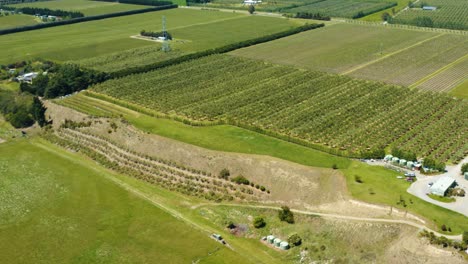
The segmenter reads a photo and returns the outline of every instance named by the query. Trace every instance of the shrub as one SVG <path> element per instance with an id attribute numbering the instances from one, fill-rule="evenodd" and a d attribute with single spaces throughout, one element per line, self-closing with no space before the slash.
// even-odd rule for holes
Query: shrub
<path id="1" fill-rule="evenodd" d="M 354 176 L 355 182 L 359 183 L 363 183 L 363 182 L 360 176 L 356 175 Z"/>
<path id="2" fill-rule="evenodd" d="M 291 246 L 297 246 L 301 245 L 302 241 L 302 239 L 298 234 L 294 234 L 290 236 L 289 235 L 288 242 Z"/>
<path id="3" fill-rule="evenodd" d="M 441 229 L 443 231 L 447 231 L 447 228 L 445 224 L 442 224 Z"/>
<path id="4" fill-rule="evenodd" d="M 335 169 L 339 169 L 338 168 L 337 164 L 333 164 L 332 167 L 332 169 L 337 170 Z"/>
<path id="5" fill-rule="evenodd" d="M 256 217 L 253 222 L 254 227 L 257 228 L 263 228 L 266 224 L 266 223 L 262 217 Z"/>
<path id="6" fill-rule="evenodd" d="M 226 225 L 226 226 L 228 229 L 232 229 L 236 227 L 234 223 L 232 221 L 228 221 Z"/>
<path id="7" fill-rule="evenodd" d="M 232 182 L 234 182 L 238 184 L 250 185 L 248 184 L 250 183 L 249 180 L 244 177 L 245 176 L 240 175 L 235 177 L 232 180 Z"/>
<path id="8" fill-rule="evenodd" d="M 221 170 L 219 174 L 219 178 L 225 179 L 226 180 L 228 179 L 230 175 L 230 171 L 227 169 L 225 168 Z"/>
<path id="9" fill-rule="evenodd" d="M 463 174 L 467 172 L 468 172 L 468 163 L 466 163 L 462 165 L 461 169 L 461 173 Z"/>
<path id="10" fill-rule="evenodd" d="M 294 216 L 292 212 L 291 212 L 289 207 L 285 206 L 282 206 L 280 211 L 278 215 L 280 220 L 292 224 L 296 221 L 294 221 Z"/>

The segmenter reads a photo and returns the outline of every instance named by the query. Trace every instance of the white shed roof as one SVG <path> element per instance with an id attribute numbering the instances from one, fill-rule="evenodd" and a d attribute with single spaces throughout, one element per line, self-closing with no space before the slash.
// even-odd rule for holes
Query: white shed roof
<path id="1" fill-rule="evenodd" d="M 453 185 L 455 181 L 456 180 L 450 177 L 443 177 L 438 180 L 430 187 L 430 191 L 433 193 L 437 194 L 441 194 L 445 193 L 445 191 Z"/>

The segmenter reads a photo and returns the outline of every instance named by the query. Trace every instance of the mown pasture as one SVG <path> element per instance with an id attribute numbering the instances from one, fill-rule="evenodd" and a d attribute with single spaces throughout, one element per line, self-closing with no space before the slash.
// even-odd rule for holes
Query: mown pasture
<path id="1" fill-rule="evenodd" d="M 426 32 L 367 25 L 343 24 L 334 24 L 321 29 L 303 33 L 247 48 L 237 50 L 230 53 L 239 56 L 265 60 L 277 63 L 293 65 L 309 69 L 346 74 L 355 77 L 380 81 L 401 85 L 421 84 L 426 78 L 431 77 L 439 85 L 430 90 L 448 91 L 465 78 L 462 74 L 451 74 L 454 79 L 449 82 L 444 82 L 444 75 L 434 74 L 455 64 L 454 71 L 460 67 L 464 68 L 462 60 L 468 53 L 468 37 L 463 35 Z"/>
<path id="2" fill-rule="evenodd" d="M 190 226 L 105 178 L 118 176 L 101 169 L 95 164 L 44 142 L 35 139 L 31 142 L 19 141 L 0 144 L 0 169 L 2 177 L 0 179 L 1 197 L 0 242 L 2 248 L 0 255 L 4 263 L 147 263 L 156 260 L 166 263 L 188 263 L 199 260 L 203 263 L 248 263 L 248 260 L 209 238 L 209 234 L 194 229 Z"/>
<path id="3" fill-rule="evenodd" d="M 42 8 L 47 8 L 53 10 L 76 11 L 83 13 L 85 16 L 89 16 L 106 14 L 120 12 L 148 8 L 148 6 L 141 5 L 127 4 L 123 4 L 116 2 L 109 2 L 86 0 L 55 0 L 51 1 L 40 1 L 29 3 L 15 4 L 10 6 L 19 8 L 23 7 Z"/>
<path id="4" fill-rule="evenodd" d="M 7 16 L 4 16 L 6 15 L 0 16 L 0 29 L 14 28 L 23 26 L 32 25 L 39 23 L 35 18 L 34 16 L 25 15 L 21 14 L 11 14 Z"/>
<path id="5" fill-rule="evenodd" d="M 135 112 L 112 103 L 87 96 L 79 94 L 55 102 L 84 113 L 96 116 L 123 117 L 140 130 L 170 138 L 209 149 L 242 153 L 266 155 L 283 159 L 309 166 L 330 168 L 331 165 L 336 164 L 346 177 L 349 191 L 354 198 L 367 202 L 387 205 L 406 210 L 424 217 L 428 220 L 428 225 L 438 230 L 441 224 L 449 225 L 455 234 L 468 228 L 467 222 L 464 216 L 428 203 L 417 198 L 407 193 L 408 183 L 396 178 L 400 174 L 378 166 L 369 166 L 360 162 L 334 156 L 295 144 L 280 140 L 266 135 L 253 132 L 245 129 L 226 125 L 201 127 L 187 125 L 180 122 L 167 119 L 157 118 Z M 406 201 L 406 208 L 397 203 L 401 197 Z M 356 176 L 361 177 L 361 184 L 355 181 Z"/>
<path id="6" fill-rule="evenodd" d="M 419 3 L 414 7 L 403 11 L 395 16 L 395 18 L 391 19 L 391 23 L 400 24 L 406 24 L 418 26 L 444 28 L 462 30 L 468 30 L 468 10 L 466 1 L 452 0 L 427 0 Z M 423 6 L 430 6 L 437 7 L 436 11 L 424 10 L 421 7 Z"/>
<path id="7" fill-rule="evenodd" d="M 264 62 L 224 55 L 213 56 L 147 73 L 129 76 L 121 79 L 111 80 L 93 87 L 94 91 L 144 106 L 166 114 L 172 114 L 195 120 L 212 122 L 223 120 L 228 123 L 262 130 L 288 140 L 299 140 L 316 148 L 336 154 L 358 157 L 367 155 L 371 152 L 382 151 L 390 145 L 394 145 L 423 157 L 431 157 L 443 161 L 458 161 L 465 157 L 467 149 L 464 139 L 459 137 L 467 128 L 466 116 L 468 104 L 445 95 L 414 91 L 406 88 L 355 79 L 348 77 L 301 70 L 291 67 L 268 64 Z M 449 122 L 453 126 L 443 126 Z M 185 78 L 188 73 L 193 77 Z M 138 94 L 134 91 L 138 86 Z"/>
<path id="8" fill-rule="evenodd" d="M 0 36 L 0 63 L 9 63 L 21 60 L 38 57 L 60 61 L 77 60 L 90 58 L 114 53 L 135 48 L 161 46 L 158 42 L 134 39 L 130 36 L 138 35 L 141 30 L 159 31 L 162 27 L 162 16 L 166 16 L 168 31 L 179 41 L 175 41 L 171 48 L 176 52 L 191 52 L 203 50 L 286 30 L 298 25 L 296 21 L 270 17 L 250 16 L 242 14 L 182 9 L 168 10 L 108 19 L 32 31 Z M 163 54 L 157 58 L 165 59 Z"/>

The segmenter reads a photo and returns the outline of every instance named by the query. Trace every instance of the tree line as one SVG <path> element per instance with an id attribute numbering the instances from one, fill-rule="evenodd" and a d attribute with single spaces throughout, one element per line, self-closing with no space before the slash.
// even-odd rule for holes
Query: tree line
<path id="1" fill-rule="evenodd" d="M 33 80 L 31 84 L 23 82 L 20 85 L 20 91 L 26 93 L 47 98 L 55 98 L 57 97 L 71 94 L 75 92 L 83 90 L 94 84 L 105 81 L 107 78 L 106 74 L 92 70 L 80 68 L 78 65 L 67 63 L 62 65 L 57 65 L 47 74 L 40 74 Z"/>
<path id="2" fill-rule="evenodd" d="M 61 17 L 68 18 L 79 18 L 84 17 L 84 14 L 80 12 L 74 11 L 56 10 L 52 10 L 47 8 L 25 7 L 18 8 L 16 7 L 2 6 L 1 8 L 5 10 L 13 11 L 18 12 L 22 12 L 23 14 L 34 15 L 38 14 L 43 15 L 48 15 Z"/>
<path id="3" fill-rule="evenodd" d="M 295 18 L 309 19 L 320 20 L 330 21 L 331 19 L 331 17 L 329 16 L 325 16 L 317 12 L 317 13 L 299 12 L 294 15 Z"/>
<path id="4" fill-rule="evenodd" d="M 171 5 L 174 3 L 171 1 L 167 1 L 149 0 L 93 0 L 95 1 L 110 2 L 114 2 L 130 4 L 146 5 L 151 6 L 160 6 Z"/>
<path id="5" fill-rule="evenodd" d="M 23 128 L 28 127 L 32 125 L 37 121 L 41 127 L 46 125 L 47 123 L 45 116 L 46 109 L 42 103 L 37 96 L 31 96 L 30 94 L 26 94 L 12 91 L 0 90 L 0 113 L 5 117 L 6 121 L 10 122 L 13 127 L 18 128 Z"/>
<path id="6" fill-rule="evenodd" d="M 9 34 L 34 30 L 39 29 L 59 26 L 72 24 L 91 21 L 104 19 L 123 16 L 151 12 L 175 8 L 179 6 L 171 4 L 171 5 L 160 6 L 147 8 L 143 9 L 133 10 L 106 14 L 93 16 L 82 17 L 59 21 L 39 24 L 32 25 L 20 27 L 5 29 L 0 30 L 0 35 L 4 35 Z"/>

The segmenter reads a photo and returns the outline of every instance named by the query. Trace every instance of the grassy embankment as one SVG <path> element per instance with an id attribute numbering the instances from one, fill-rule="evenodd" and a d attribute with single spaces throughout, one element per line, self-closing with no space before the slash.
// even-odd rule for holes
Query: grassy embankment
<path id="1" fill-rule="evenodd" d="M 465 216 L 423 201 L 407 193 L 408 183 L 396 178 L 399 174 L 381 167 L 366 165 L 360 162 L 334 156 L 321 152 L 233 126 L 219 126 L 195 127 L 171 120 L 156 118 L 134 112 L 116 105 L 91 98 L 82 95 L 78 95 L 58 102 L 80 111 L 98 116 L 122 116 L 136 127 L 144 131 L 210 149 L 243 153 L 267 155 L 310 166 L 330 168 L 333 164 L 337 164 L 346 177 L 348 188 L 353 197 L 362 201 L 390 206 L 416 214 L 428 220 L 428 226 L 438 230 L 442 224 L 450 226 L 454 234 L 458 234 L 464 230 L 468 230 L 468 222 Z M 355 183 L 355 175 L 360 176 L 363 183 Z M 401 199 L 405 201 L 406 207 L 397 204 Z"/>

